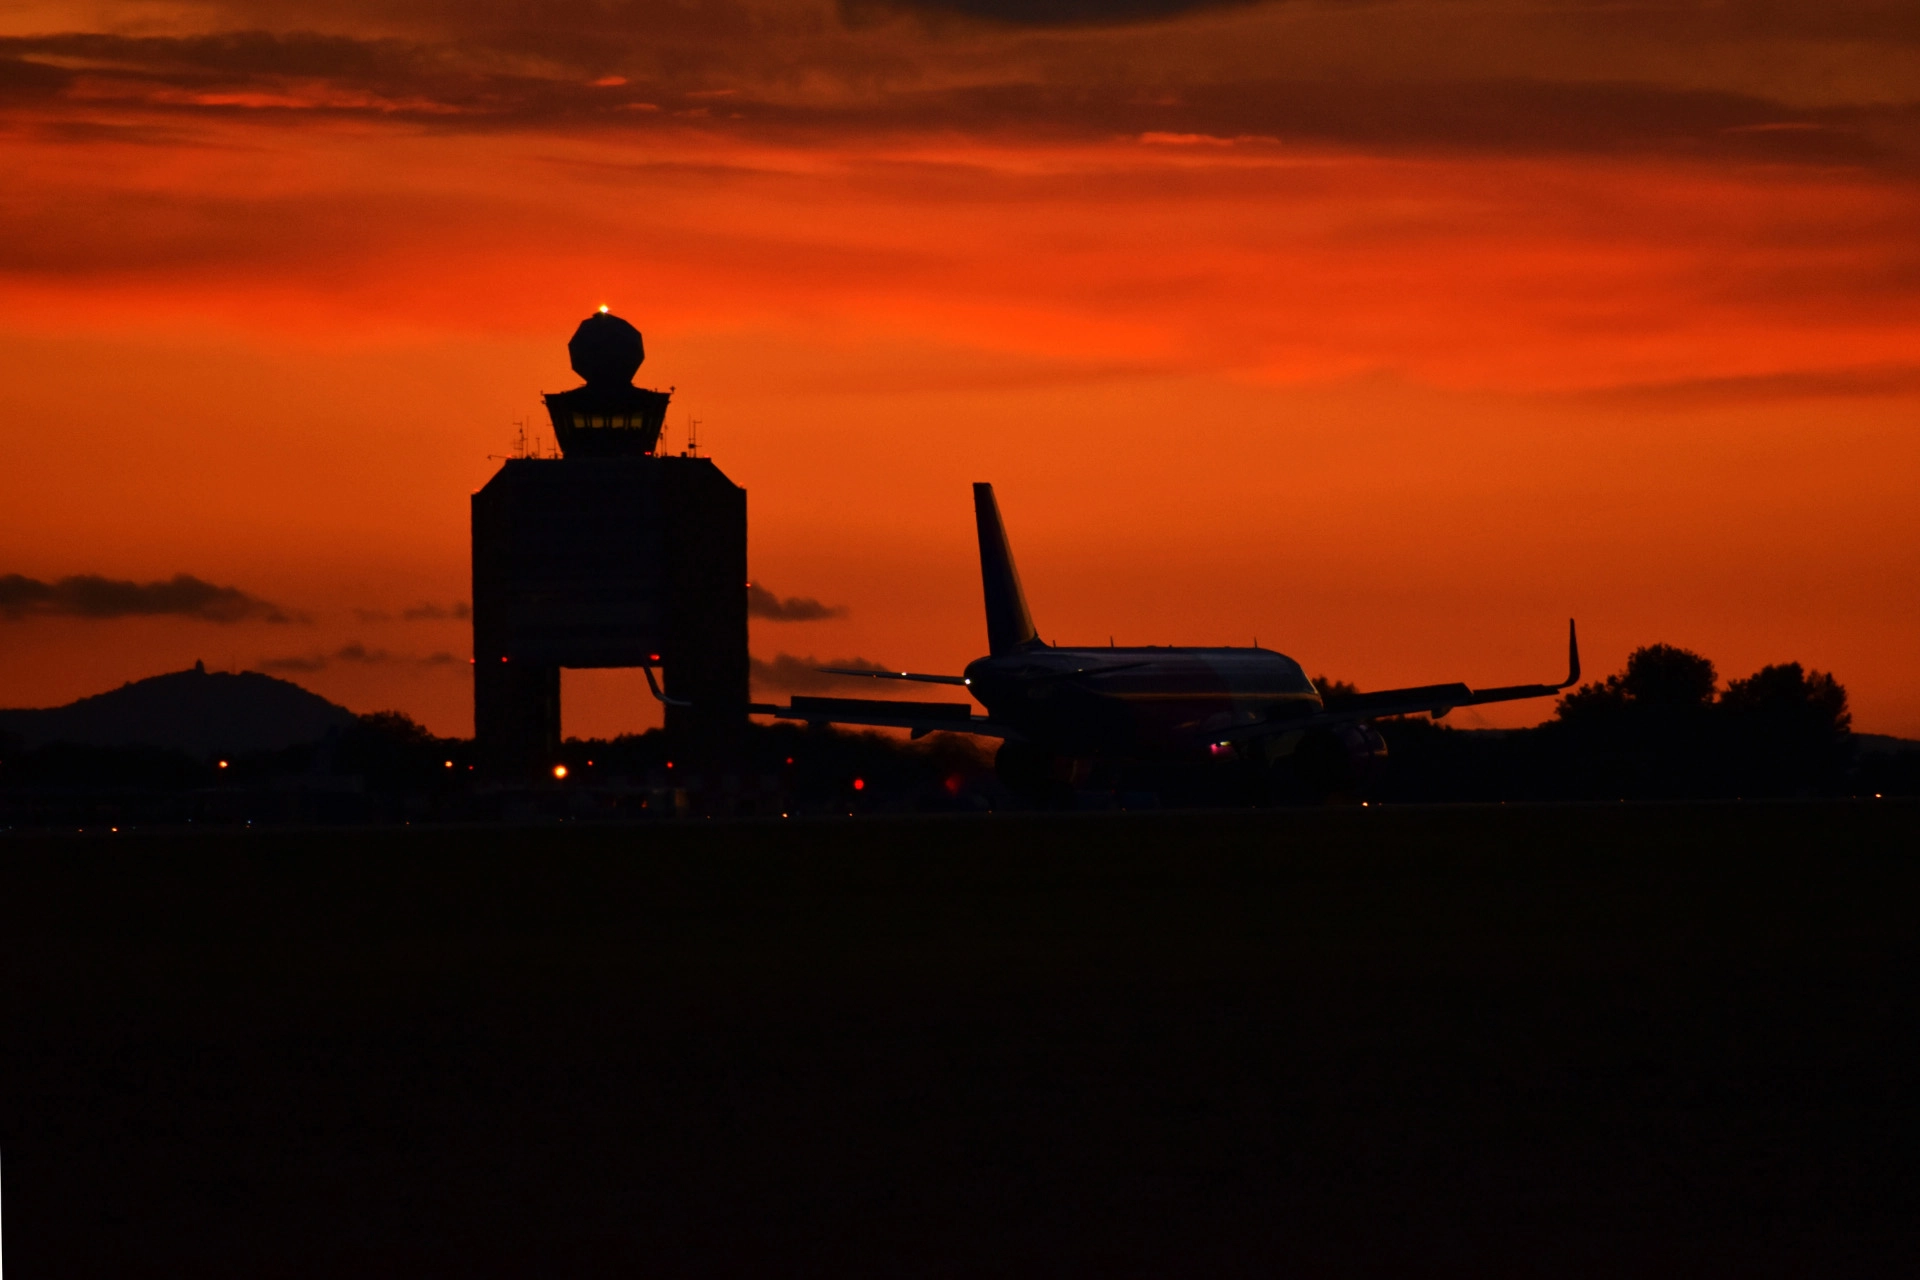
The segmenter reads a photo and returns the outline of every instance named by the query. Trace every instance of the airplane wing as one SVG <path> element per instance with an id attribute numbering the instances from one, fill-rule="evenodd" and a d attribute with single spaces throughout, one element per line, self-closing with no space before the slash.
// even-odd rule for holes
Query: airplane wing
<path id="1" fill-rule="evenodd" d="M 1327 700 L 1323 712 L 1304 718 L 1266 721 L 1222 731 L 1217 740 L 1227 742 L 1368 719 L 1423 713 L 1439 719 L 1456 707 L 1549 696 L 1576 684 L 1581 676 L 1575 627 L 1571 619 L 1569 625 L 1569 672 L 1566 679 L 1560 683 L 1507 686 L 1476 690 L 1463 683 L 1440 684 L 1362 693 Z"/>
<path id="2" fill-rule="evenodd" d="M 909 729 L 914 739 L 933 732 L 958 732 L 1005 739 L 1019 739 L 1024 736 L 1010 726 L 974 714 L 972 706 L 964 703 L 918 702 L 871 699 L 791 696 L 788 706 L 749 704 L 749 713 L 805 722 Z"/>
<path id="3" fill-rule="evenodd" d="M 922 682 L 962 686 L 970 686 L 970 680 L 966 676 L 880 671 L 854 668 L 821 667 L 814 670 L 824 673 L 855 677 Z M 1147 659 L 1126 662 L 1109 663 L 1073 668 L 1065 668 L 1032 674 L 1027 678 L 1042 679 L 1063 679 L 1086 674 L 1099 675 L 1152 665 Z"/>
<path id="4" fill-rule="evenodd" d="M 877 671 L 868 669 L 823 667 L 814 669 L 825 673 L 845 676 L 909 681 L 964 686 L 970 683 L 967 677 L 963 676 L 901 672 Z"/>

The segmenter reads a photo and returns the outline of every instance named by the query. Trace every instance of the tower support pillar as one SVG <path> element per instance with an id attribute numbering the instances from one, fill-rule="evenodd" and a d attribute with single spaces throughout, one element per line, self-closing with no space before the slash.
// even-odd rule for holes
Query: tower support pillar
<path id="1" fill-rule="evenodd" d="M 508 661 L 476 655 L 474 670 L 474 708 L 476 741 L 489 772 L 528 775 L 549 766 L 559 751 L 561 736 L 560 670 L 557 665 Z"/>

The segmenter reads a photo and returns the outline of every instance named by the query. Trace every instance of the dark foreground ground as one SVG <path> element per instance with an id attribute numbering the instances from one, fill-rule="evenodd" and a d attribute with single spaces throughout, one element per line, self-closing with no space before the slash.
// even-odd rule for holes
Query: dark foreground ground
<path id="1" fill-rule="evenodd" d="M 1859 803 L 1809 806 L 1583 807 L 874 820 L 801 824 L 128 835 L 0 840 L 0 1122 L 7 1256 L 14 1276 L 1142 1275 L 1904 1275 L 1920 1247 L 1920 807 Z"/>

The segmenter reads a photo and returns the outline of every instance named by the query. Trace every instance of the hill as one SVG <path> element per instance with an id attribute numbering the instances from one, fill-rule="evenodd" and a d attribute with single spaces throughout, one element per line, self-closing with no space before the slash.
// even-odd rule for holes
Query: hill
<path id="1" fill-rule="evenodd" d="M 0 737 L 19 739 L 29 748 L 55 742 L 100 746 L 144 745 L 178 749 L 201 757 L 210 753 L 276 749 L 316 740 L 330 728 L 347 726 L 355 719 L 350 711 L 293 683 L 256 672 L 208 672 L 197 662 L 194 668 L 131 682 L 111 691 L 52 708 L 0 710 Z"/>

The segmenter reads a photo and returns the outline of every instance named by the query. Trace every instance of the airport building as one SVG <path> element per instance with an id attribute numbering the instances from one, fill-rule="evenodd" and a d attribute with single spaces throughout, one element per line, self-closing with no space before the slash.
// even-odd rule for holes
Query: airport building
<path id="1" fill-rule="evenodd" d="M 495 769 L 511 773 L 543 768 L 561 743 L 560 669 L 644 667 L 666 702 L 666 729 L 688 761 L 724 767 L 741 741 L 748 707 L 747 494 L 705 457 L 660 455 L 658 445 L 671 393 L 637 388 L 631 381 L 645 358 L 641 334 L 625 321 L 602 311 L 582 322 L 569 343 L 570 363 L 585 385 L 545 397 L 561 457 L 512 457 L 472 499 L 472 609 L 476 745 Z"/>

